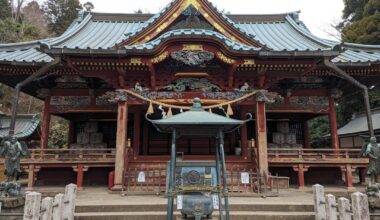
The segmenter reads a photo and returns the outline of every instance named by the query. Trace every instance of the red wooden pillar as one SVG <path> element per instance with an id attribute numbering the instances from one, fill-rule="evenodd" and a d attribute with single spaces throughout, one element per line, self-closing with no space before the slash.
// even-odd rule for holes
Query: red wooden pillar
<path id="1" fill-rule="evenodd" d="M 304 121 L 303 125 L 304 141 L 304 148 L 311 148 L 310 141 L 310 137 L 309 130 L 308 121 Z"/>
<path id="2" fill-rule="evenodd" d="M 49 96 L 45 98 L 44 104 L 42 121 L 41 130 L 41 147 L 42 149 L 46 149 L 48 148 L 48 144 L 49 132 L 51 116 L 50 111 L 50 101 L 51 97 Z"/>
<path id="3" fill-rule="evenodd" d="M 137 158 L 138 154 L 139 156 L 140 144 L 140 140 L 141 122 L 141 113 L 140 111 L 136 111 L 134 115 L 134 129 L 133 146 L 133 155 L 136 160 Z"/>
<path id="4" fill-rule="evenodd" d="M 336 109 L 335 100 L 331 95 L 329 98 L 329 119 L 331 138 L 332 144 L 332 148 L 335 149 L 339 149 L 339 139 L 337 129 Z"/>
<path id="5" fill-rule="evenodd" d="M 84 168 L 83 164 L 78 164 L 76 172 L 77 172 L 77 184 L 76 182 L 78 190 L 83 190 L 84 173 Z"/>
<path id="6" fill-rule="evenodd" d="M 352 167 L 350 164 L 346 164 L 346 166 L 341 168 L 342 172 L 345 172 L 345 179 L 346 187 L 350 189 L 350 188 L 354 188 L 353 185 Z"/>
<path id="7" fill-rule="evenodd" d="M 27 167 L 28 175 L 28 181 L 27 190 L 33 190 L 35 179 L 35 166 L 34 164 L 30 164 L 28 168 Z"/>
<path id="8" fill-rule="evenodd" d="M 265 101 L 261 101 L 259 99 L 256 103 L 256 144 L 258 152 L 258 154 L 257 152 L 259 170 L 261 173 L 266 172 L 268 175 L 268 166 L 267 145 L 267 138 L 266 117 L 266 108 Z"/>
<path id="9" fill-rule="evenodd" d="M 248 153 L 247 134 L 247 125 L 245 124 L 240 128 L 241 134 L 241 142 L 242 156 L 245 158 L 243 159 L 248 159 L 249 151 Z M 242 106 L 240 113 L 241 111 L 241 119 L 243 119 L 244 120 L 246 116 L 246 109 L 243 107 Z"/>
<path id="10" fill-rule="evenodd" d="M 297 172 L 298 182 L 299 188 L 301 189 L 305 187 L 305 181 L 304 172 L 308 170 L 306 169 L 305 168 L 303 164 L 298 164 L 298 166 L 293 167 L 293 170 Z"/>
<path id="11" fill-rule="evenodd" d="M 143 125 L 143 144 L 142 142 L 143 148 L 143 155 L 147 155 L 148 153 L 149 131 L 149 125 L 147 120 L 144 120 Z"/>
<path id="12" fill-rule="evenodd" d="M 127 140 L 128 140 L 127 136 L 128 114 L 128 106 L 126 100 L 123 100 L 118 103 L 117 129 L 116 140 L 116 145 L 115 166 L 114 187 L 113 186 L 112 190 L 121 190 L 123 181 L 123 176 L 125 157 L 125 150 L 127 146 Z"/>

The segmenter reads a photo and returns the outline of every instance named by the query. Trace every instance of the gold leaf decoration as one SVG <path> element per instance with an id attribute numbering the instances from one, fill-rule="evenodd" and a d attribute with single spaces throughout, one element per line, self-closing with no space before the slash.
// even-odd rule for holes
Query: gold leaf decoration
<path id="1" fill-rule="evenodd" d="M 167 51 L 164 52 L 157 56 L 151 59 L 151 62 L 155 64 L 158 63 L 162 62 L 164 60 L 169 56 L 169 52 Z"/>
<path id="2" fill-rule="evenodd" d="M 233 64 L 237 61 L 233 59 L 226 56 L 221 52 L 217 52 L 217 54 L 216 54 L 219 59 L 224 62 L 228 64 Z"/>

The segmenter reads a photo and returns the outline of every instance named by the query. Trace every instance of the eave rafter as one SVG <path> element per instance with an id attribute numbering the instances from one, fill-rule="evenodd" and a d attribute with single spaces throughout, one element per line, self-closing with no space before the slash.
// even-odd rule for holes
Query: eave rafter
<path id="1" fill-rule="evenodd" d="M 132 45 L 143 44 L 148 42 L 158 36 L 170 26 L 189 6 L 192 6 L 199 11 L 202 16 L 217 30 L 224 35 L 232 40 L 243 44 L 260 48 L 264 46 L 259 43 L 255 41 L 243 33 L 238 30 L 222 17 L 219 12 L 214 9 L 206 0 L 177 0 L 171 7 L 164 12 L 158 20 L 154 22 L 148 27 L 139 32 L 135 35 L 124 41 L 120 43 L 115 46 L 116 48 L 120 48 L 127 45 Z"/>

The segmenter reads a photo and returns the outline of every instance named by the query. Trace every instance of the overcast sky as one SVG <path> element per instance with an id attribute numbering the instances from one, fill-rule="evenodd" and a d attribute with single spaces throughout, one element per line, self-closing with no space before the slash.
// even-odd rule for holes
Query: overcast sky
<path id="1" fill-rule="evenodd" d="M 315 1 L 309 0 L 210 0 L 220 10 L 231 12 L 233 14 L 257 14 L 280 13 L 295 11 L 301 10 L 300 18 L 316 36 L 333 39 L 328 33 L 332 33 L 331 24 L 336 24 L 340 21 L 343 8 L 343 0 L 319 0 Z M 172 0 L 82 0 L 81 3 L 91 1 L 95 6 L 94 11 L 99 12 L 128 13 L 132 13 L 140 8 L 143 12 L 156 13 Z"/>

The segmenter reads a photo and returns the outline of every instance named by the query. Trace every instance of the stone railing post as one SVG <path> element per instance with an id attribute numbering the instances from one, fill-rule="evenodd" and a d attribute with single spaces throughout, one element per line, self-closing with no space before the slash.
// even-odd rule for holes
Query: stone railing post
<path id="1" fill-rule="evenodd" d="M 325 196 L 326 204 L 326 220 L 337 220 L 337 208 L 336 199 L 334 195 L 330 194 L 329 194 Z"/>
<path id="2" fill-rule="evenodd" d="M 31 193 L 26 194 L 24 210 L 23 220 L 39 220 L 40 216 L 41 198 L 41 193 L 33 192 L 29 192 Z"/>
<path id="3" fill-rule="evenodd" d="M 52 219 L 53 203 L 53 198 L 49 197 L 47 197 L 43 199 L 41 205 L 41 220 L 50 220 Z"/>
<path id="4" fill-rule="evenodd" d="M 74 220 L 74 215 L 76 202 L 77 186 L 74 184 L 70 184 L 66 186 L 65 191 L 63 209 L 63 219 L 66 220 Z"/>
<path id="5" fill-rule="evenodd" d="M 351 220 L 351 209 L 350 202 L 347 198 L 343 198 L 343 197 L 338 199 L 338 206 L 339 216 L 339 220 Z"/>
<path id="6" fill-rule="evenodd" d="M 51 219 L 58 220 L 63 220 L 63 208 L 64 198 L 64 194 L 60 193 L 55 196 L 53 206 L 53 218 Z"/>
<path id="7" fill-rule="evenodd" d="M 326 204 L 324 187 L 322 185 L 316 184 L 317 185 L 313 185 L 314 206 L 315 215 L 315 219 L 318 220 L 326 220 L 326 208 L 325 204 Z"/>
<path id="8" fill-rule="evenodd" d="M 352 205 L 353 219 L 354 220 L 370 220 L 369 211 L 369 206 L 368 199 L 367 195 L 364 194 L 359 192 L 356 192 L 351 194 Z"/>

